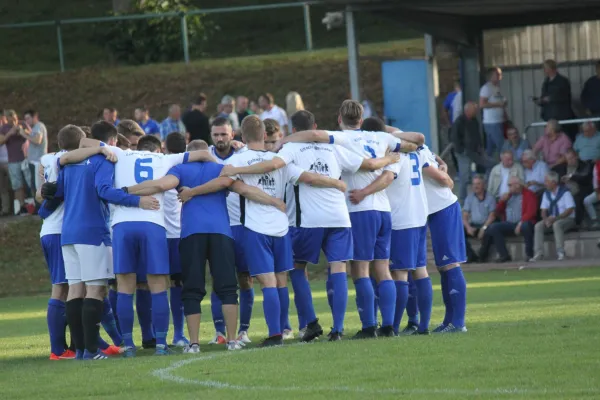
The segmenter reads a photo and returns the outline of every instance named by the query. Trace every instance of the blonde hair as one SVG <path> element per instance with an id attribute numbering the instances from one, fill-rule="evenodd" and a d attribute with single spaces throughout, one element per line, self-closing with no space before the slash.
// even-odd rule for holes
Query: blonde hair
<path id="1" fill-rule="evenodd" d="M 287 94 L 286 99 L 286 111 L 288 116 L 292 115 L 296 112 L 305 109 L 303 101 L 300 95 L 296 91 L 292 91 Z"/>
<path id="2" fill-rule="evenodd" d="M 259 117 L 255 115 L 250 115 L 245 117 L 241 125 L 242 137 L 246 143 L 251 142 L 261 142 L 264 138 L 265 128 L 265 124 L 261 121 Z"/>
<path id="3" fill-rule="evenodd" d="M 205 141 L 200 139 L 198 139 L 191 141 L 187 146 L 187 151 L 208 150 L 209 146 L 208 145 Z"/>
<path id="4" fill-rule="evenodd" d="M 360 125 L 364 110 L 363 106 L 360 102 L 353 100 L 345 100 L 342 104 L 339 111 L 341 118 L 343 124 L 349 127 L 357 127 Z"/>

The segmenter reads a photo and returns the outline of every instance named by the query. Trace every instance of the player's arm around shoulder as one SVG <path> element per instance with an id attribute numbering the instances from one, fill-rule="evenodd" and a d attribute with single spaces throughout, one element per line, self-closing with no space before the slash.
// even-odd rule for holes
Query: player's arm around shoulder
<path id="1" fill-rule="evenodd" d="M 277 156 L 269 160 L 263 161 L 259 163 L 251 165 L 239 167 L 232 165 L 225 165 L 220 174 L 222 176 L 229 177 L 237 175 L 252 174 L 259 174 L 268 173 L 284 167 L 286 166 L 286 161 L 284 161 L 282 157 Z"/>
<path id="2" fill-rule="evenodd" d="M 349 195 L 349 199 L 352 204 L 358 204 L 364 200 L 368 196 L 386 189 L 397 177 L 397 173 L 393 167 L 388 169 L 384 170 L 380 176 L 376 178 L 373 182 L 366 187 L 362 189 L 358 189 L 350 191 Z"/>
<path id="3" fill-rule="evenodd" d="M 375 171 L 379 169 L 383 168 L 391 164 L 397 163 L 400 159 L 400 154 L 392 152 L 383 157 L 377 158 L 364 159 L 361 165 L 360 169 L 368 171 Z"/>
<path id="4" fill-rule="evenodd" d="M 62 155 L 59 159 L 59 165 L 62 166 L 79 163 L 95 155 L 100 154 L 104 155 L 106 159 L 113 163 L 117 161 L 117 157 L 113 151 L 109 148 L 105 146 L 101 147 L 89 147 L 81 148 L 74 150 L 68 152 Z"/>
<path id="5" fill-rule="evenodd" d="M 321 130 L 309 130 L 297 132 L 291 135 L 286 136 L 275 145 L 274 151 L 278 151 L 281 147 L 287 143 L 310 143 L 314 142 L 321 143 L 333 143 L 333 137 L 332 132 Z"/>
<path id="6" fill-rule="evenodd" d="M 323 175 L 305 171 L 303 171 L 300 175 L 298 179 L 299 182 L 315 187 L 326 188 L 333 188 L 338 190 L 343 193 L 345 193 L 347 188 L 346 183 L 339 179 L 334 179 Z"/>
<path id="7" fill-rule="evenodd" d="M 285 213 L 286 211 L 286 207 L 285 203 L 281 200 L 271 196 L 259 189 L 255 187 L 250 186 L 241 181 L 238 180 L 233 182 L 229 188 L 231 191 L 235 192 L 249 200 L 262 204 L 272 206 L 276 208 Z"/>
<path id="8" fill-rule="evenodd" d="M 441 185 L 448 188 L 453 189 L 454 183 L 451 177 L 445 172 L 440 169 L 428 165 L 423 167 L 423 174 L 428 177 L 432 179 Z"/>

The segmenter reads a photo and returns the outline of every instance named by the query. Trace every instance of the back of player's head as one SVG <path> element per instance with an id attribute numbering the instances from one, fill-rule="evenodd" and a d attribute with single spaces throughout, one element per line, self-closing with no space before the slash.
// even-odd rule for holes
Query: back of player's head
<path id="1" fill-rule="evenodd" d="M 290 117 L 293 131 L 301 131 L 310 130 L 314 129 L 316 123 L 314 115 L 310 112 L 306 110 L 301 110 L 296 112 Z"/>
<path id="2" fill-rule="evenodd" d="M 357 101 L 353 100 L 345 100 L 342 104 L 339 111 L 340 118 L 342 123 L 347 126 L 351 127 L 355 127 L 359 126 L 362 119 L 363 113 L 363 107 L 361 103 Z"/>
<path id="3" fill-rule="evenodd" d="M 122 119 L 117 126 L 117 132 L 127 138 L 131 136 L 135 136 L 140 137 L 145 135 L 145 133 L 139 125 L 138 123 L 130 119 Z"/>
<path id="4" fill-rule="evenodd" d="M 282 131 L 279 123 L 276 120 L 268 118 L 270 119 L 266 119 L 263 121 L 265 132 L 266 136 L 272 136 Z"/>
<path id="5" fill-rule="evenodd" d="M 137 146 L 137 150 L 144 151 L 155 152 L 160 151 L 162 145 L 160 139 L 153 135 L 145 135 L 139 139 Z"/>
<path id="6" fill-rule="evenodd" d="M 88 126 L 79 126 L 80 128 L 84 133 L 86 138 L 91 138 L 91 128 Z"/>
<path id="7" fill-rule="evenodd" d="M 217 117 L 212 121 L 211 126 L 212 127 L 228 126 L 231 127 L 231 123 L 229 119 L 224 117 Z"/>
<path id="8" fill-rule="evenodd" d="M 73 125 L 67 125 L 58 132 L 58 144 L 61 150 L 65 150 L 70 151 L 79 148 L 80 143 L 81 139 L 85 138 L 85 134 L 82 129 L 77 126 Z"/>
<path id="9" fill-rule="evenodd" d="M 264 141 L 265 126 L 258 116 L 254 115 L 248 115 L 243 121 L 241 125 L 242 137 L 245 143 L 254 142 L 259 142 Z"/>
<path id="10" fill-rule="evenodd" d="M 93 124 L 91 128 L 91 134 L 92 138 L 103 142 L 108 143 L 110 139 L 116 140 L 118 134 L 117 129 L 114 125 L 105 121 L 100 121 Z"/>
<path id="11" fill-rule="evenodd" d="M 131 143 L 124 135 L 119 133 L 117 137 L 117 147 L 121 148 L 122 149 L 130 149 L 131 145 Z"/>
<path id="12" fill-rule="evenodd" d="M 165 146 L 168 153 L 173 154 L 177 154 L 186 152 L 186 142 L 185 138 L 180 132 L 174 132 L 169 134 L 166 138 L 165 142 Z"/>
<path id="13" fill-rule="evenodd" d="M 187 151 L 189 151 L 208 150 L 208 145 L 205 141 L 200 139 L 197 139 L 190 142 L 187 147 Z"/>
<path id="14" fill-rule="evenodd" d="M 380 118 L 374 117 L 369 117 L 364 120 L 361 126 L 361 130 L 365 131 L 378 132 L 385 132 L 386 126 L 385 128 L 385 124 Z"/>

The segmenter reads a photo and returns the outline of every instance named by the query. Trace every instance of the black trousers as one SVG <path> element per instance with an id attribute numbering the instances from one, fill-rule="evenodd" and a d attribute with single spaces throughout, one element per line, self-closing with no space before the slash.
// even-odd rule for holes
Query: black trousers
<path id="1" fill-rule="evenodd" d="M 491 224 L 486 231 L 484 236 L 480 254 L 482 261 L 486 259 L 492 244 L 494 244 L 500 258 L 507 258 L 510 256 L 506 247 L 505 237 L 515 236 L 514 230 L 516 229 L 517 223 L 513 223 L 504 221 L 499 221 Z M 531 259 L 534 255 L 534 224 L 528 221 L 522 223 L 521 228 L 521 234 L 524 239 L 526 252 L 526 256 Z"/>
<path id="2" fill-rule="evenodd" d="M 479 257 L 472 247 L 468 239 L 470 237 L 467 232 L 466 228 L 464 228 L 464 232 L 466 248 L 467 261 L 469 262 L 473 262 L 477 261 Z M 477 224 L 471 224 L 472 227 L 475 228 L 474 237 L 476 238 L 479 233 L 480 227 L 481 229 L 481 225 Z"/>
<path id="3" fill-rule="evenodd" d="M 206 294 L 205 282 L 206 272 L 206 263 L 208 262 L 210 271 L 213 281 L 213 290 L 224 305 L 237 305 L 238 297 L 237 292 L 238 288 L 235 265 L 234 244 L 233 239 L 225 235 L 219 234 L 194 234 L 182 239 L 179 246 L 182 271 L 182 301 L 185 315 L 201 314 L 200 304 Z"/>

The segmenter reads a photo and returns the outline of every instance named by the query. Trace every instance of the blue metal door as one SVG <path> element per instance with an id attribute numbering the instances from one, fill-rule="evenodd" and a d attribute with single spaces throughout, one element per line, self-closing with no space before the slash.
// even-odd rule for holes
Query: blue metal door
<path id="1" fill-rule="evenodd" d="M 384 102 L 384 113 L 387 123 L 404 131 L 414 131 L 423 133 L 426 138 L 426 144 L 431 147 L 431 127 L 427 70 L 427 60 L 403 60 L 401 61 L 390 61 L 382 63 L 382 74 Z"/>

